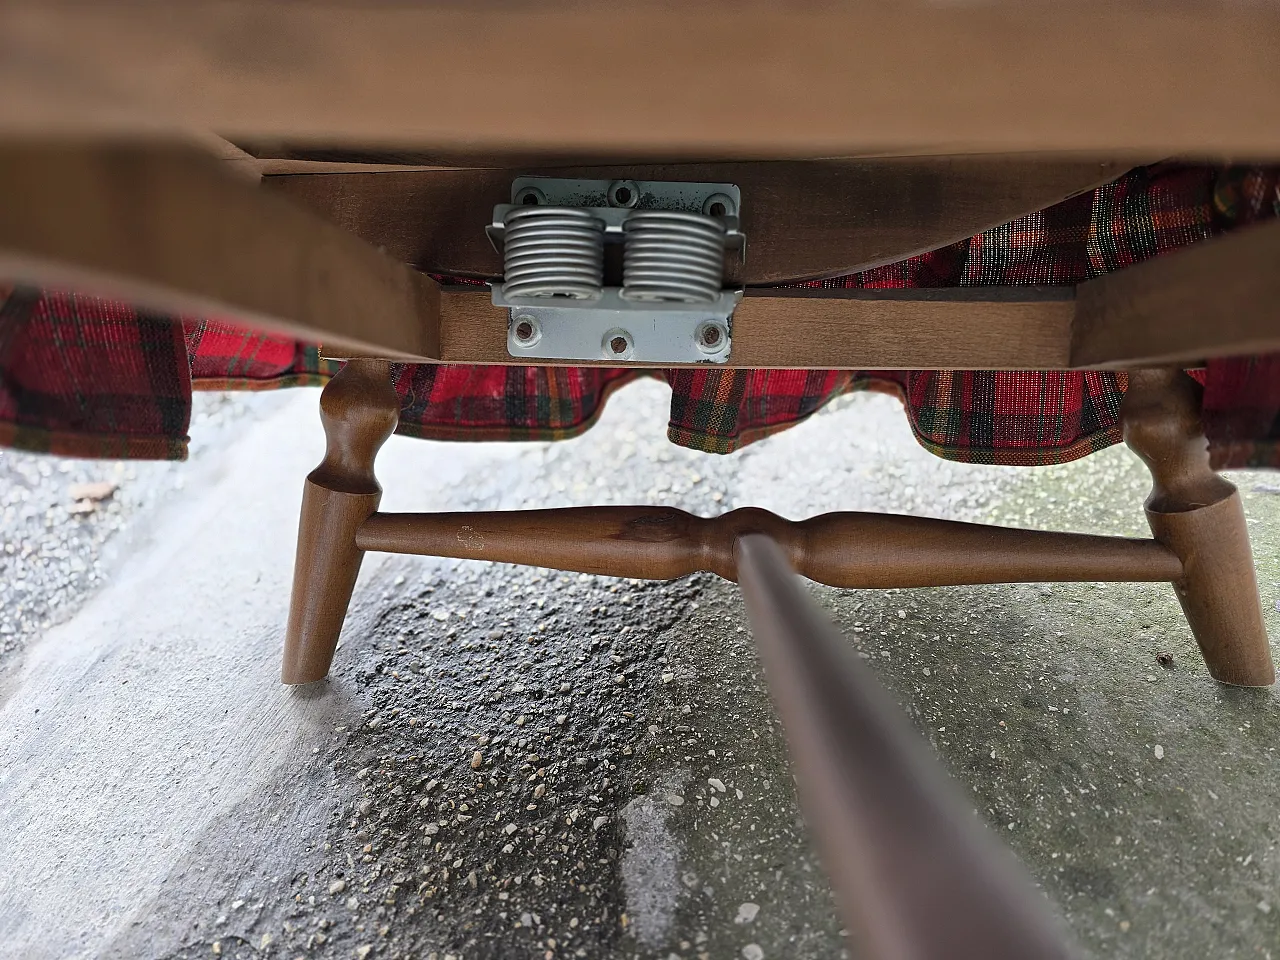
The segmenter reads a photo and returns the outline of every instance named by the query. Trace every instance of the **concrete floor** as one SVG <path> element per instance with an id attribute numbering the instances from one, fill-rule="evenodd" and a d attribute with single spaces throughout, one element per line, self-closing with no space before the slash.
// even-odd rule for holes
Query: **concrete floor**
<path id="1" fill-rule="evenodd" d="M 87 558 L 94 580 L 69 581 L 59 605 L 19 622 L 0 667 L 0 957 L 597 958 L 854 958 L 799 823 L 778 728 L 759 677 L 737 589 L 707 576 L 657 585 L 416 558 L 369 558 L 329 682 L 289 691 L 276 682 L 301 480 L 322 452 L 313 390 L 250 400 L 229 436 L 183 465 L 123 474 L 119 530 L 62 534 L 50 565 Z M 814 588 L 849 638 L 870 660 L 981 811 L 1045 886 L 1089 957 L 1280 957 L 1276 694 L 1220 688 L 1208 678 L 1167 585 L 1082 585 L 845 592 Z M 830 509 L 877 509 L 1053 528 L 1140 535 L 1145 471 L 1119 448 L 1065 467 L 1023 470 L 946 464 L 916 446 L 893 399 L 862 395 L 730 458 L 703 457 L 665 443 L 665 387 L 643 382 L 617 395 L 594 431 L 554 445 L 442 445 L 393 438 L 378 463 L 390 511 L 656 501 L 707 514 L 753 503 L 795 518 Z M 1280 638 L 1280 488 L 1274 475 L 1240 473 L 1271 633 Z M 65 475 L 5 453 L 11 479 L 32 503 L 64 497 Z M 44 520 L 34 510 L 5 516 L 4 536 L 31 570 L 47 565 L 32 542 Z M 130 500 L 132 486 L 170 492 Z"/>

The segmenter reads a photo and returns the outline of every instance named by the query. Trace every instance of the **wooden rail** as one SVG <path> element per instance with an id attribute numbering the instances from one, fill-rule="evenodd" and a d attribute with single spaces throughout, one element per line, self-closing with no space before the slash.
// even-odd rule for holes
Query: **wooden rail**
<path id="1" fill-rule="evenodd" d="M 918 0 L 742 3 L 719 0 L 600 2 L 337 3 L 228 0 L 176 3 L 153 0 L 5 0 L 0 9 L 0 131 L 155 131 L 162 123 L 211 129 L 237 141 L 425 150 L 444 160 L 461 152 L 530 152 L 721 157 L 833 157 L 864 153 L 1153 150 L 1167 154 L 1280 156 L 1280 8 L 1269 2 L 1094 0 L 944 4 Z"/>
<path id="2" fill-rule="evenodd" d="M 765 533 L 780 545 L 795 570 L 812 580 L 837 587 L 873 588 L 1044 581 L 1174 581 L 1182 575 L 1182 564 L 1174 554 L 1156 541 L 1006 528 L 919 517 L 852 512 L 827 514 L 795 523 L 758 508 L 743 508 L 709 520 L 667 507 L 623 506 L 496 512 L 417 514 L 373 514 L 356 531 L 356 547 L 362 550 L 526 564 L 592 574 L 666 580 L 705 570 L 736 582 L 738 574 L 735 546 L 742 535 Z"/>
<path id="3" fill-rule="evenodd" d="M 968 287 L 964 288 L 888 290 L 749 289 L 733 317 L 733 350 L 726 366 L 754 369 L 1062 369 L 1069 366 L 1075 291 L 1070 287 Z M 493 306 L 487 288 L 441 287 L 440 360 L 449 364 L 614 365 L 606 361 L 553 361 L 512 358 L 507 349 L 507 311 Z M 326 355 L 341 356 L 326 345 Z M 1273 339 L 1280 346 L 1279 329 Z"/>
<path id="4" fill-rule="evenodd" d="M 502 275 L 502 259 L 481 228 L 491 218 L 494 205 L 509 201 L 511 182 L 519 176 L 536 175 L 584 179 L 628 179 L 735 183 L 743 191 L 742 227 L 748 237 L 749 255 L 742 264 L 728 260 L 728 285 L 765 285 L 852 273 L 935 249 L 1059 202 L 1122 176 L 1134 163 L 1031 155 L 890 157 L 856 160 L 741 162 L 556 167 L 536 162 L 506 169 L 450 169 L 267 176 L 262 183 L 398 259 L 428 273 L 489 278 Z"/>
<path id="5" fill-rule="evenodd" d="M 168 314 L 224 317 L 251 327 L 329 341 L 399 359 L 438 355 L 439 287 L 435 282 L 305 209 L 232 173 L 232 165 L 184 142 L 164 141 L 75 143 L 51 141 L 0 141 L 0 280 L 109 297 Z"/>
<path id="6" fill-rule="evenodd" d="M 185 143 L 0 142 L 0 279 L 121 299 L 162 313 L 213 316 L 322 343 L 327 355 L 445 363 L 548 364 L 545 360 L 511 358 L 506 347 L 507 318 L 484 287 L 447 288 L 297 204 L 230 172 L 231 165 Z M 729 366 L 751 368 L 882 369 L 1063 369 L 1089 367 L 1129 367 L 1151 361 L 1193 364 L 1210 357 L 1257 354 L 1280 348 L 1280 222 L 1274 221 L 1180 249 L 1158 259 L 1075 286 L 889 290 L 751 289 L 735 314 Z M 955 210 L 935 224 L 918 219 L 910 230 L 950 230 L 975 211 Z M 776 242 L 775 269 L 796 252 Z M 848 246 L 836 256 L 869 256 L 879 240 L 855 255 Z M 808 229 L 822 233 L 832 227 L 811 219 Z M 458 222 L 444 215 L 438 228 L 454 229 Z M 774 224 L 774 240 L 787 232 Z"/>
<path id="7" fill-rule="evenodd" d="M 859 957 L 929 960 L 1064 960 L 1072 954 L 1030 879 L 978 820 L 895 704 L 789 570 L 783 551 L 766 536 L 746 535 L 737 542 L 736 565 L 765 676 L 787 736 L 801 803 L 845 919 L 857 941 Z"/>
<path id="8" fill-rule="evenodd" d="M 1084 282 L 1077 287 L 1077 308 L 1074 315 L 1070 365 L 1074 367 L 1105 366 L 1114 367 L 1176 363 L 1192 356 L 1213 357 L 1224 355 L 1223 344 L 1232 343 L 1231 354 L 1267 353 L 1280 347 L 1280 222 L 1273 220 L 1169 252 L 1163 256 Z"/>

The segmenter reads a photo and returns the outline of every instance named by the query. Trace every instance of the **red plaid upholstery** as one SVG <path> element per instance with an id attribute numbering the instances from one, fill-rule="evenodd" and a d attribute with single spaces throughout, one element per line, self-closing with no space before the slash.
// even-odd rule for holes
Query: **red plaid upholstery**
<path id="1" fill-rule="evenodd" d="M 180 459 L 185 456 L 190 410 L 191 382 L 181 327 L 168 318 L 139 313 L 127 305 L 71 295 L 0 289 L 0 444 L 73 456 L 148 459 Z"/>
<path id="2" fill-rule="evenodd" d="M 0 304 L 0 442 L 72 456 L 178 457 L 184 453 L 190 389 L 255 389 L 325 382 L 337 365 L 320 359 L 314 346 L 249 332 L 218 322 L 184 318 L 179 326 L 90 298 L 17 290 Z M 1031 465 L 1069 461 L 1116 442 L 1124 376 L 1109 373 L 800 371 L 699 368 L 663 372 L 673 391 L 668 435 L 676 443 L 711 452 L 727 452 L 806 417 L 843 392 L 867 388 L 891 390 L 903 397 L 910 422 L 922 444 L 942 457 L 978 462 Z M 1280 169 L 1162 165 L 1137 170 L 1095 191 L 922 256 L 814 285 L 879 288 L 1075 283 L 1251 222 L 1280 215 Z M 637 374 L 609 368 L 398 366 L 395 380 L 403 402 L 399 433 L 439 439 L 557 439 L 579 432 L 595 421 L 611 391 Z M 1206 426 L 1217 466 L 1280 466 L 1280 356 L 1211 362 L 1204 373 Z"/>

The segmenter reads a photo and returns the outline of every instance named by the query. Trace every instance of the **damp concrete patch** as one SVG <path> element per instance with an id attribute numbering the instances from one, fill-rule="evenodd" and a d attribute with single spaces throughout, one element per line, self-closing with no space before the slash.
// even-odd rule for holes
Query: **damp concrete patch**
<path id="1" fill-rule="evenodd" d="M 627 914 L 632 935 L 646 948 L 659 948 L 669 940 L 676 920 L 676 910 L 682 893 L 678 875 L 680 852 L 677 839 L 667 827 L 667 820 L 675 797 L 683 803 L 682 787 L 677 781 L 658 785 L 658 796 L 642 795 L 628 802 L 621 811 L 625 827 L 626 847 L 622 857 L 621 868 Z"/>

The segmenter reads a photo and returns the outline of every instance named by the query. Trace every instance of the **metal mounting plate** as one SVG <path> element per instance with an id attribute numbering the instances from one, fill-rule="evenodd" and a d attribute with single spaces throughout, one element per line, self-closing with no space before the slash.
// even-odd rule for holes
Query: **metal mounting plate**
<path id="1" fill-rule="evenodd" d="M 732 201 L 718 215 L 737 216 L 741 203 L 740 189 L 735 184 L 667 181 L 587 180 L 552 178 L 527 176 L 515 179 L 512 184 L 511 204 L 523 203 L 526 193 L 534 192 L 540 203 L 578 207 L 608 207 L 673 210 L 706 213 L 705 206 L 711 198 L 720 195 Z M 630 193 L 625 201 L 620 201 L 618 191 L 625 189 Z"/>
<path id="2" fill-rule="evenodd" d="M 536 197 L 536 205 L 556 205 L 588 209 L 604 223 L 606 242 L 616 243 L 622 240 L 624 222 L 632 210 L 667 210 L 714 214 L 724 220 L 726 249 L 734 252 L 740 260 L 746 257 L 746 239 L 740 228 L 741 191 L 737 185 L 726 183 L 709 183 L 619 180 L 582 180 L 536 177 L 520 177 L 513 181 L 511 203 L 494 206 L 493 221 L 484 228 L 494 248 L 501 252 L 504 233 L 504 216 L 514 208 L 527 205 L 526 200 Z M 618 203 L 614 199 L 620 186 L 631 191 L 630 203 Z M 715 204 L 725 209 L 712 209 Z"/>
<path id="3" fill-rule="evenodd" d="M 742 291 L 725 290 L 716 301 L 705 304 L 666 304 L 636 303 L 621 299 L 616 288 L 607 288 L 598 300 L 572 304 L 535 298 L 505 299 L 495 286 L 493 300 L 495 305 L 509 308 L 508 351 L 512 357 L 629 363 L 725 363 L 731 351 L 731 314 L 742 297 Z"/>
<path id="4" fill-rule="evenodd" d="M 493 284 L 492 303 L 508 309 L 508 351 L 512 357 L 557 360 L 600 361 L 654 365 L 677 363 L 726 363 L 731 349 L 731 316 L 742 296 L 742 290 L 723 290 L 714 301 L 703 303 L 625 300 L 616 286 L 605 286 L 594 299 L 507 297 L 504 282 Z M 635 211 L 672 211 L 716 217 L 723 223 L 725 249 L 745 258 L 745 237 L 740 228 L 741 191 L 735 184 L 667 181 L 565 179 L 527 176 L 513 180 L 510 204 L 498 204 L 486 231 L 497 250 L 504 247 L 507 215 L 514 209 L 535 206 L 569 207 L 590 212 L 602 225 L 605 244 L 624 243 L 624 224 Z"/>

